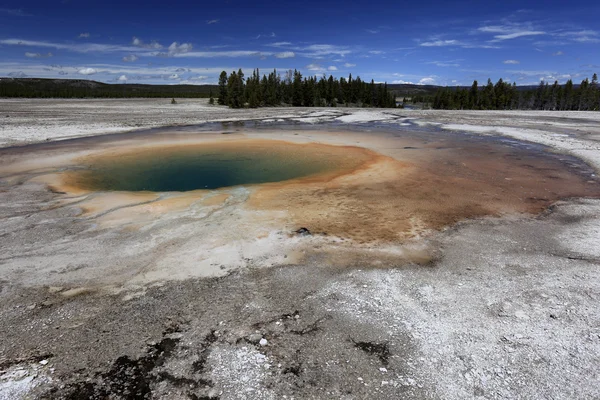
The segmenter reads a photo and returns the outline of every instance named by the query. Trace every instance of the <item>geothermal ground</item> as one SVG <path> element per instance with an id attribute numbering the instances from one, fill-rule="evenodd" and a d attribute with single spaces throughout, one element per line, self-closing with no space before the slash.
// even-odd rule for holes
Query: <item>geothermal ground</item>
<path id="1" fill-rule="evenodd" d="M 547 398 L 557 399 L 600 398 L 600 180 L 600 114 L 590 112 L 491 112 L 289 108 L 236 110 L 207 105 L 206 100 L 182 100 L 175 106 L 167 100 L 0 100 L 0 399 L 39 398 L 301 399 L 306 398 L 380 399 Z M 214 154 L 266 151 L 272 161 L 300 158 L 317 169 L 281 181 L 188 191 L 112 191 L 101 188 L 105 180 L 88 176 L 90 165 L 122 176 L 136 165 L 170 163 L 174 153 L 187 156 L 197 149 Z"/>

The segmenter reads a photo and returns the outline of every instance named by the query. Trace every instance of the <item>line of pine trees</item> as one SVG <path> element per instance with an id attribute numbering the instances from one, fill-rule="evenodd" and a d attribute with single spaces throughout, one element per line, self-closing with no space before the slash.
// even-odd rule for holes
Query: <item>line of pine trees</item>
<path id="1" fill-rule="evenodd" d="M 597 74 L 593 74 L 591 82 L 585 78 L 578 87 L 574 87 L 572 80 L 568 80 L 565 85 L 559 85 L 556 80 L 552 86 L 542 80 L 536 89 L 524 90 L 518 89 L 515 83 L 511 84 L 505 82 L 501 79 L 494 85 L 489 78 L 486 86 L 480 88 L 476 80 L 470 88 L 442 88 L 438 90 L 432 100 L 432 109 L 457 109 L 462 110 L 466 109 L 481 110 L 509 110 L 513 109 L 530 110 L 567 110 L 600 111 L 600 89 Z"/>
<path id="2" fill-rule="evenodd" d="M 210 87 L 196 85 L 152 85 L 130 84 L 108 84 L 85 80 L 71 80 L 27 78 L 0 78 L 0 98 L 209 98 Z"/>
<path id="3" fill-rule="evenodd" d="M 318 79 L 313 76 L 305 77 L 297 70 L 287 72 L 283 78 L 275 71 L 261 77 L 258 69 L 254 70 L 251 76 L 246 79 L 243 72 L 240 68 L 237 73 L 233 71 L 229 76 L 224 70 L 220 75 L 218 86 L 218 104 L 227 105 L 232 108 L 292 105 L 299 107 L 335 107 L 339 105 L 363 107 L 390 108 L 396 108 L 395 95 L 388 90 L 387 84 L 376 84 L 373 80 L 369 83 L 362 81 L 359 77 L 353 79 L 351 73 L 348 79 L 342 78 L 338 79 L 331 76 Z"/>

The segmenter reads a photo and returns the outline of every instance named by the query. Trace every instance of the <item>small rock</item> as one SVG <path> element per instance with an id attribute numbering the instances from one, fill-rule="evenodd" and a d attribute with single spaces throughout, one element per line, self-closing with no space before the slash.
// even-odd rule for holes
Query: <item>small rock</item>
<path id="1" fill-rule="evenodd" d="M 549 314 L 550 318 L 554 319 L 558 319 L 558 317 L 554 314 L 550 314 L 550 316 Z"/>
<path id="2" fill-rule="evenodd" d="M 520 310 L 517 310 L 514 315 L 519 319 L 529 320 L 529 317 L 524 311 Z"/>
<path id="3" fill-rule="evenodd" d="M 385 373 L 389 371 L 385 368 L 381 367 L 380 369 L 379 367 L 379 371 L 383 373 Z"/>
<path id="4" fill-rule="evenodd" d="M 266 346 L 268 343 L 267 339 L 263 338 L 259 341 L 260 346 Z"/>
<path id="5" fill-rule="evenodd" d="M 263 335 L 256 333 L 248 336 L 248 341 L 250 341 L 252 343 L 259 343 L 261 340 Z"/>
<path id="6" fill-rule="evenodd" d="M 308 236 L 312 235 L 309 229 L 304 227 L 302 227 L 295 231 L 296 234 L 303 236 Z"/>
<path id="7" fill-rule="evenodd" d="M 39 364 L 43 365 L 47 365 L 49 361 L 47 360 L 42 360 L 38 362 L 40 363 Z"/>

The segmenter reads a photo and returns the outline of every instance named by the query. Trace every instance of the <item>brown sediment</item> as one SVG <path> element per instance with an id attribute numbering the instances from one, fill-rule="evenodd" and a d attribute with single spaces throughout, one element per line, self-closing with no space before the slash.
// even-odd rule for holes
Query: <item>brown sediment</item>
<path id="1" fill-rule="evenodd" d="M 361 243 L 403 242 L 466 219 L 515 213 L 538 213 L 559 199 L 575 197 L 600 197 L 600 185 L 572 171 L 557 159 L 539 154 L 531 154 L 524 150 L 484 144 L 464 144 L 460 147 L 444 149 L 434 142 L 420 148 L 397 153 L 402 157 L 402 162 L 383 156 L 375 158 L 363 168 L 328 181 L 282 183 L 262 186 L 251 198 L 248 206 L 260 209 L 285 209 L 296 226 L 308 227 L 312 232 L 342 237 Z"/>

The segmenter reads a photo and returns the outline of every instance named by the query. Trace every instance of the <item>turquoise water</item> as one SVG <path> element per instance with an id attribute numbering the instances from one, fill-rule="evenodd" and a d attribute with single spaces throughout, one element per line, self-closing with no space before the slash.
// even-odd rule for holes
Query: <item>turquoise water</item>
<path id="1" fill-rule="evenodd" d="M 290 146 L 236 147 L 227 146 L 223 148 L 212 146 L 179 147 L 167 149 L 146 150 L 117 157 L 99 158 L 86 165 L 84 171 L 77 174 L 77 185 L 88 189 L 107 191 L 153 191 L 157 192 L 172 191 L 188 191 L 200 189 L 208 189 L 282 181 L 309 176 L 334 170 L 339 162 L 336 157 L 320 155 L 303 146 L 289 145 Z"/>

